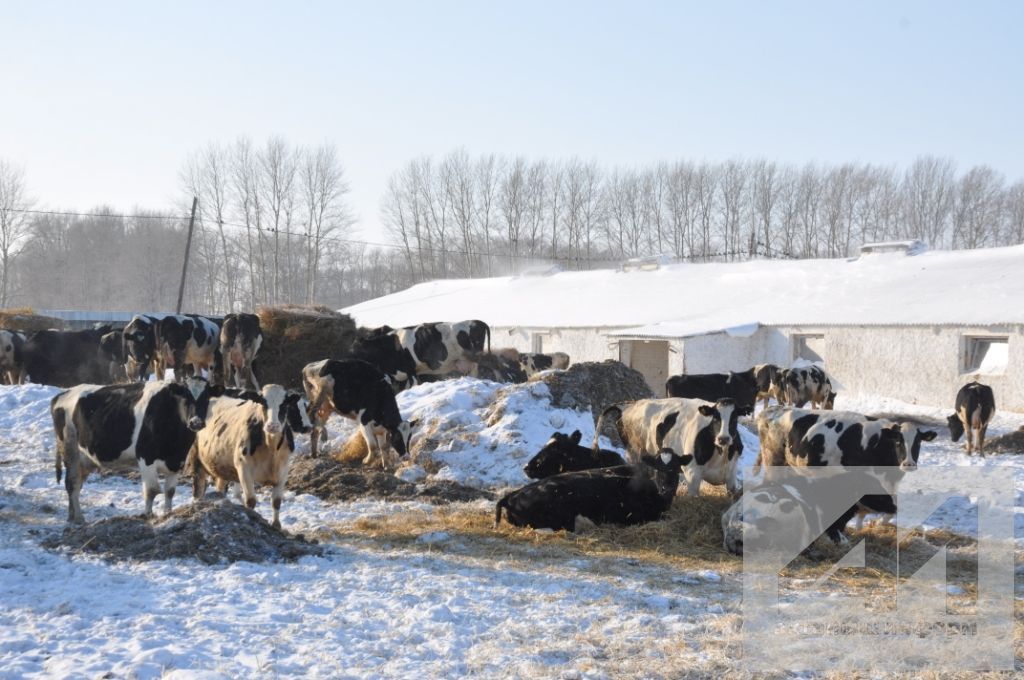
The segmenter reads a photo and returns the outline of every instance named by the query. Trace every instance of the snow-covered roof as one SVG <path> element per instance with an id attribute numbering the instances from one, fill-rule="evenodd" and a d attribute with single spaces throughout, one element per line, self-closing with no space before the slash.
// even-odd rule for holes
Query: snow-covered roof
<path id="1" fill-rule="evenodd" d="M 848 260 L 759 260 L 737 263 L 675 264 L 653 270 L 562 272 L 543 277 L 506 277 L 433 281 L 344 309 L 362 326 L 403 326 L 428 321 L 479 318 L 496 327 L 599 327 L 619 330 L 619 334 L 679 337 L 734 328 L 738 334 L 748 331 L 751 324 L 773 325 L 926 324 L 988 325 L 1024 323 L 1024 246 L 961 251 L 931 251 L 909 258 L 898 252 Z"/>

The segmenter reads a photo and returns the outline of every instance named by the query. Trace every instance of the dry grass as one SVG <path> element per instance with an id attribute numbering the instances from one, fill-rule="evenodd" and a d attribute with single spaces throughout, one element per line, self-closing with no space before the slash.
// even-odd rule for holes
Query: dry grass
<path id="1" fill-rule="evenodd" d="M 33 308 L 28 307 L 0 309 L 0 329 L 21 331 L 26 333 L 40 330 L 53 329 L 64 329 L 63 321 L 57 318 L 35 314 Z"/>
<path id="2" fill-rule="evenodd" d="M 351 317 L 322 306 L 283 305 L 272 307 L 260 307 L 257 311 L 264 337 L 257 360 L 259 380 L 263 383 L 277 383 L 292 389 L 301 389 L 301 370 L 308 363 L 328 358 L 340 358 L 347 354 L 356 336 L 356 326 Z"/>

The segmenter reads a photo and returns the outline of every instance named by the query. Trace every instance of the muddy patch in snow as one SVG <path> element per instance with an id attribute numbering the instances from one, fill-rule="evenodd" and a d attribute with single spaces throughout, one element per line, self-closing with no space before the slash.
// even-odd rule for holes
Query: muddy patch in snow
<path id="1" fill-rule="evenodd" d="M 473 501 L 481 499 L 492 500 L 494 496 L 490 492 L 466 486 L 450 480 L 435 480 L 419 483 L 409 481 L 406 470 L 400 472 L 405 479 L 383 471 L 356 467 L 330 457 L 308 458 L 294 458 L 290 468 L 287 488 L 295 492 L 310 494 L 329 501 L 348 501 L 369 497 L 397 500 L 417 499 L 436 504 Z"/>
<path id="2" fill-rule="evenodd" d="M 1024 454 L 1024 427 L 1019 430 L 1002 435 L 986 439 L 985 444 L 985 453 L 992 453 Z"/>
<path id="3" fill-rule="evenodd" d="M 43 541 L 43 547 L 74 554 L 97 554 L 112 560 L 139 560 L 194 559 L 207 564 L 246 562 L 291 561 L 307 555 L 321 555 L 324 549 L 298 535 L 290 535 L 274 528 L 257 513 L 239 504 L 226 500 L 192 503 L 174 510 L 170 515 L 151 520 L 138 516 L 118 516 L 79 526 L 67 526 L 60 535 Z"/>

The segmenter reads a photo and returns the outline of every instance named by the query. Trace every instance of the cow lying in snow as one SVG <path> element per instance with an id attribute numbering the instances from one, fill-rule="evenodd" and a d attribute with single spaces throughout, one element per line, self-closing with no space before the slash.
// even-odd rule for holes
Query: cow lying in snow
<path id="1" fill-rule="evenodd" d="M 532 479 L 542 479 L 560 473 L 607 467 L 621 466 L 626 464 L 622 457 L 616 452 L 599 449 L 595 450 L 579 445 L 583 434 L 576 429 L 570 436 L 556 431 L 542 449 L 524 467 L 525 474 Z"/>
<path id="2" fill-rule="evenodd" d="M 529 484 L 504 496 L 495 505 L 495 527 L 499 526 L 503 510 L 507 520 L 512 525 L 575 531 L 577 517 L 582 516 L 597 524 L 608 523 L 631 525 L 658 520 L 670 507 L 678 486 L 680 470 L 687 460 L 666 449 L 657 456 L 643 456 L 641 465 L 626 465 L 559 474 Z M 657 474 L 653 481 L 643 467 L 648 465 Z"/>
<path id="3" fill-rule="evenodd" d="M 51 414 L 57 443 L 56 478 L 61 481 L 62 467 L 66 468 L 65 484 L 69 501 L 68 522 L 83 522 L 79 496 L 83 481 L 93 469 L 119 463 L 136 463 L 141 473 L 146 515 L 151 515 L 153 500 L 160 490 L 159 473 L 164 475 L 164 512 L 170 511 L 179 473 L 184 465 L 195 438 L 195 432 L 203 429 L 209 400 L 209 388 L 205 380 L 189 378 L 185 385 L 164 381 L 103 386 L 97 385 L 80 385 L 57 394 L 51 401 Z"/>
<path id="4" fill-rule="evenodd" d="M 256 503 L 255 489 L 256 485 L 272 485 L 273 526 L 280 528 L 279 513 L 288 473 L 289 459 L 295 448 L 294 432 L 310 432 L 311 426 L 306 416 L 308 404 L 302 394 L 287 391 L 282 385 L 264 385 L 260 393 L 226 390 L 228 395 L 210 399 L 206 427 L 197 435 L 192 454 L 193 496 L 198 500 L 204 496 L 209 477 L 214 478 L 217 489 L 223 493 L 232 482 L 240 482 L 244 501 L 249 508 L 254 508 Z"/>
<path id="5" fill-rule="evenodd" d="M 966 432 L 966 451 L 969 456 L 972 452 L 972 443 L 981 457 L 984 457 L 984 440 L 987 428 L 995 412 L 995 401 L 993 392 L 990 386 L 974 381 L 963 386 L 957 393 L 955 404 L 955 413 L 947 418 L 948 424 L 953 442 L 957 442 Z"/>
<path id="6" fill-rule="evenodd" d="M 356 421 L 366 442 L 368 452 L 363 464 L 371 464 L 375 452 L 379 457 L 383 468 L 387 469 L 385 453 L 391 446 L 401 458 L 406 456 L 413 424 L 402 420 L 390 379 L 378 369 L 364 361 L 349 359 L 345 360 L 324 360 L 308 364 L 303 370 L 303 385 L 310 404 L 310 412 L 313 428 L 311 435 L 311 455 L 318 455 L 318 441 L 322 434 L 327 419 L 332 412 Z"/>
<path id="7" fill-rule="evenodd" d="M 752 412 L 752 407 L 739 407 L 730 399 L 721 399 L 713 403 L 695 399 L 666 398 L 641 400 L 627 404 L 610 406 L 601 414 L 596 432 L 601 433 L 612 424 L 628 452 L 627 459 L 633 463 L 639 463 L 643 455 L 650 455 L 668 449 L 685 458 L 687 469 L 687 494 L 697 496 L 702 480 L 715 485 L 726 485 L 729 492 L 735 494 L 740 491 L 736 468 L 743 449 L 738 431 L 737 418 Z"/>

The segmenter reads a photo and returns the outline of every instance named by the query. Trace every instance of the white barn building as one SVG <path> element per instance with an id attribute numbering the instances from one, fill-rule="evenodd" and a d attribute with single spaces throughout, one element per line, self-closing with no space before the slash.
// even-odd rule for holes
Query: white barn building
<path id="1" fill-rule="evenodd" d="M 865 247 L 860 258 L 844 259 L 694 264 L 628 263 L 622 269 L 429 282 L 345 309 L 363 326 L 403 326 L 428 321 L 480 318 L 491 325 L 493 348 L 511 346 L 523 351 L 564 351 L 575 361 L 618 359 L 643 373 L 657 394 L 663 394 L 665 378 L 673 374 L 743 370 L 757 363 L 790 364 L 797 359 L 821 360 L 847 393 L 868 396 L 882 395 L 912 403 L 950 407 L 959 386 L 975 378 L 994 387 L 998 408 L 1024 412 L 1024 246 L 963 251 L 926 251 L 910 243 Z"/>

